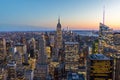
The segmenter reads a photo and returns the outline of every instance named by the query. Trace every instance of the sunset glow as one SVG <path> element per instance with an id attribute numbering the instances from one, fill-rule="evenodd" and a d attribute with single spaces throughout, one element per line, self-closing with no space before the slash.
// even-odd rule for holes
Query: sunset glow
<path id="1" fill-rule="evenodd" d="M 109 26 L 115 30 L 118 29 L 120 29 L 120 4 L 120 0 L 58 0 L 36 0 L 37 1 L 30 0 L 32 1 L 26 0 L 22 0 L 18 1 L 12 0 L 6 0 L 8 1 L 1 0 L 0 3 L 0 24 L 1 28 L 3 26 L 5 27 L 1 29 L 5 30 L 6 28 L 6 26 L 4 25 L 10 26 L 8 25 L 13 26 L 12 25 L 16 26 L 16 31 L 19 27 L 20 26 L 29 26 L 27 27 L 28 29 L 30 25 L 31 27 L 32 25 L 31 29 L 34 28 L 40 29 L 44 28 L 49 29 L 55 29 L 57 22 L 58 16 L 60 16 L 62 27 L 64 30 L 67 26 L 71 29 L 77 29 L 98 30 L 99 26 L 99 23 L 102 22 L 103 18 L 103 7 L 105 4 L 105 24 Z M 12 31 L 12 27 L 10 28 Z M 7 28 L 9 28 L 8 26 Z"/>

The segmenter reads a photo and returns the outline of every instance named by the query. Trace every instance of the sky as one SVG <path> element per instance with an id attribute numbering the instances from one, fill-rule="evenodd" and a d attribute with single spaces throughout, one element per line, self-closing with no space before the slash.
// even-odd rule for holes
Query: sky
<path id="1" fill-rule="evenodd" d="M 58 22 L 58 17 L 60 17 L 60 21 L 62 26 L 62 29 L 67 29 L 67 27 L 72 30 L 98 30 L 99 28 L 99 23 L 102 22 L 103 22 L 103 6 L 105 6 L 105 24 L 114 29 L 115 30 L 116 30 L 120 29 L 120 0 L 0 0 L 0 31 L 20 31 L 29 30 L 27 31 L 36 30 L 55 30 Z"/>

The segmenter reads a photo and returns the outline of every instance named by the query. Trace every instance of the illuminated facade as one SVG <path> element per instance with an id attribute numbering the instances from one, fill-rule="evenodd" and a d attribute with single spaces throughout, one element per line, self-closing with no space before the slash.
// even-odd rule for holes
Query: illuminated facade
<path id="1" fill-rule="evenodd" d="M 45 40 L 44 35 L 41 35 L 40 40 L 40 44 L 39 42 L 40 49 L 37 61 L 36 67 L 34 73 L 34 77 L 36 78 L 40 78 L 41 80 L 45 80 L 46 77 L 48 73 L 48 71 L 47 58 L 45 48 Z"/>
<path id="2" fill-rule="evenodd" d="M 104 52 L 104 49 L 107 48 L 113 48 L 113 30 L 111 29 L 107 26 L 101 23 L 100 22 L 99 35 L 99 53 L 105 53 L 106 54 L 106 52 Z M 109 52 L 108 56 L 110 54 Z"/>
<path id="3" fill-rule="evenodd" d="M 93 54 L 89 56 L 87 62 L 87 80 L 113 80 L 113 74 L 114 68 L 113 70 L 114 67 L 113 58 L 106 57 L 105 55 L 101 54 Z"/>
<path id="4" fill-rule="evenodd" d="M 113 38 L 114 45 L 115 49 L 119 52 L 117 53 L 120 53 L 120 33 L 119 32 L 115 32 Z"/>
<path id="5" fill-rule="evenodd" d="M 14 57 L 16 61 L 16 64 L 17 64 L 17 68 L 19 68 L 22 67 L 22 63 L 24 63 L 28 61 L 26 59 L 27 59 L 27 57 L 25 57 L 25 55 L 27 56 L 26 52 L 27 52 L 27 49 L 26 49 L 27 48 L 26 45 L 23 45 L 24 44 L 18 43 L 15 45 L 15 47 L 14 47 L 15 51 L 14 52 L 15 52 Z M 26 59 L 25 58 L 26 58 Z"/>
<path id="6" fill-rule="evenodd" d="M 77 42 L 65 42 L 64 46 L 65 45 L 64 47 L 65 51 L 65 67 L 66 71 L 69 71 L 70 69 L 74 71 L 76 71 L 78 69 L 79 61 L 78 63 L 79 57 L 79 53 L 78 55 L 79 47 L 79 43 Z"/>
<path id="7" fill-rule="evenodd" d="M 4 68 L 0 68 L 0 80 L 7 80 L 7 72 Z"/>
<path id="8" fill-rule="evenodd" d="M 16 75 L 16 65 L 15 61 L 11 61 L 13 62 L 9 62 L 7 65 L 8 69 L 7 68 L 8 72 L 8 77 L 7 75 L 8 80 L 16 80 L 17 76 Z"/>
<path id="9" fill-rule="evenodd" d="M 6 55 L 6 40 L 4 38 L 0 38 L 0 61 L 1 61 L 5 59 Z M 2 62 L 0 62 L 0 63 L 1 63 Z"/>
<path id="10" fill-rule="evenodd" d="M 30 56 L 30 58 L 35 58 L 35 54 L 36 46 L 36 42 L 34 38 L 31 38 L 29 41 L 29 45 L 28 52 Z"/>
<path id="11" fill-rule="evenodd" d="M 24 49 L 25 49 L 23 44 L 19 43 L 18 42 L 15 46 L 16 50 L 16 52 L 20 53 L 20 55 L 23 55 L 24 53 Z"/>
<path id="12" fill-rule="evenodd" d="M 57 59 L 58 58 L 58 54 L 60 49 L 64 46 L 61 45 L 63 44 L 62 41 L 62 32 L 61 28 L 60 19 L 58 19 L 57 29 L 56 34 L 55 41 L 56 39 L 55 45 L 56 51 L 55 55 Z"/>
<path id="13" fill-rule="evenodd" d="M 97 54 L 98 52 L 98 44 L 99 46 L 98 40 L 95 40 L 92 46 L 92 53 Z"/>
<path id="14" fill-rule="evenodd" d="M 30 38 L 32 39 L 29 41 L 30 46 L 29 44 L 30 48 L 36 49 L 36 42 L 34 38 Z"/>
<path id="15" fill-rule="evenodd" d="M 51 58 L 51 51 L 50 47 L 47 46 L 46 48 L 46 52 L 47 58 Z"/>
<path id="16" fill-rule="evenodd" d="M 14 59 L 16 62 L 17 70 L 23 69 L 22 68 L 22 55 L 18 52 L 17 51 L 14 55 Z"/>
<path id="17" fill-rule="evenodd" d="M 25 80 L 33 80 L 34 72 L 33 70 L 26 70 L 25 73 Z"/>
<path id="18" fill-rule="evenodd" d="M 53 47 L 55 46 L 55 38 L 54 34 L 50 34 L 49 37 L 50 35 L 50 46 Z"/>
<path id="19" fill-rule="evenodd" d="M 116 59 L 115 72 L 115 80 L 120 80 L 120 54 L 118 54 L 116 55 Z"/>

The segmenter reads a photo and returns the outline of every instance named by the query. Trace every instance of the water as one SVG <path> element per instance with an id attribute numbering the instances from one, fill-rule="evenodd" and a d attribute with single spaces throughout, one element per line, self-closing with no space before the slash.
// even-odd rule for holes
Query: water
<path id="1" fill-rule="evenodd" d="M 85 36 L 91 36 L 98 37 L 97 31 L 89 31 L 81 30 L 83 31 L 80 30 L 76 31 L 72 31 L 80 35 Z"/>

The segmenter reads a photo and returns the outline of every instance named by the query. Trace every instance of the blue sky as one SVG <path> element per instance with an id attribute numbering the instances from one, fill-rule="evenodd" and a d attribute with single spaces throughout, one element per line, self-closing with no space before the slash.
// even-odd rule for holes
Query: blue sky
<path id="1" fill-rule="evenodd" d="M 102 15 L 103 7 L 105 4 L 106 12 L 106 18 L 105 20 L 107 25 L 108 25 L 113 28 L 115 28 L 114 27 L 118 29 L 120 25 L 118 22 L 119 22 L 120 15 L 120 5 L 119 7 L 120 1 L 118 0 L 78 0 L 0 0 L 0 30 L 2 31 L 26 30 L 38 30 L 38 29 L 42 30 L 51 29 L 55 29 L 56 27 L 58 16 L 60 16 L 61 20 L 62 28 L 66 29 L 67 26 L 71 28 L 69 29 L 98 29 L 99 25 L 99 22 L 102 22 Z"/>

